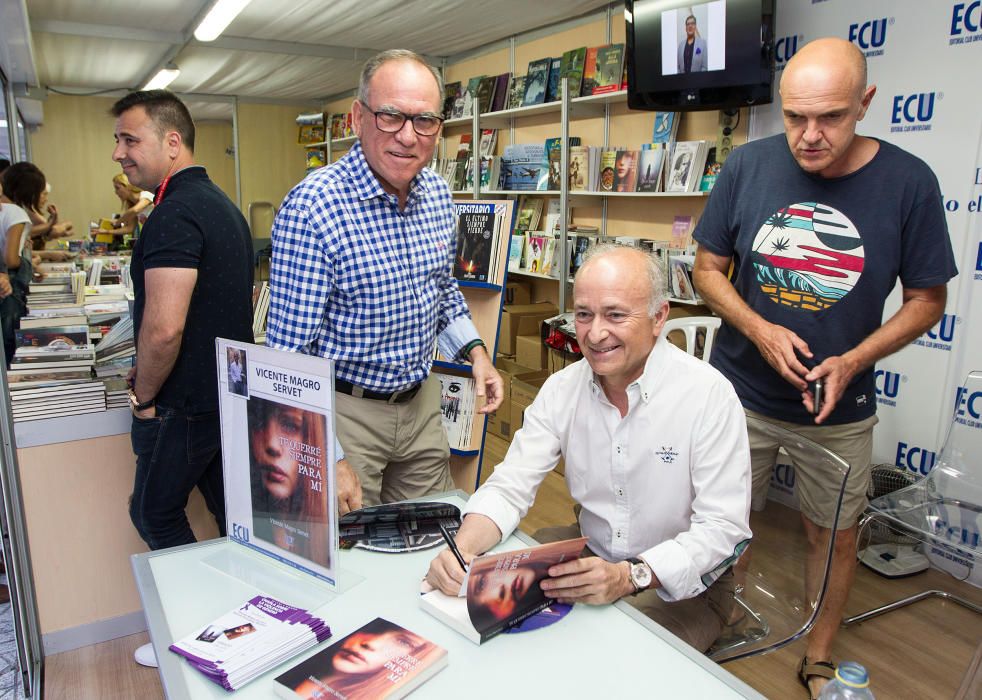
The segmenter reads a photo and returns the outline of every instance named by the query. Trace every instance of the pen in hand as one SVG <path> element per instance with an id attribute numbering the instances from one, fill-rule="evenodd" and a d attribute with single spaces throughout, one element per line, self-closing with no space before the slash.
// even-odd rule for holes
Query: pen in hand
<path id="1" fill-rule="evenodd" d="M 459 550 L 456 545 L 454 540 L 442 522 L 438 524 L 440 531 L 450 550 L 456 558 L 462 569 L 465 573 L 467 570 L 467 566 Z"/>

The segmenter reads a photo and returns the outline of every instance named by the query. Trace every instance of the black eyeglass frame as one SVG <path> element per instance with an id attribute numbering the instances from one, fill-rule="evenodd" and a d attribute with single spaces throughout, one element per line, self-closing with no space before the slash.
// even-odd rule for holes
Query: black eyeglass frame
<path id="1" fill-rule="evenodd" d="M 397 133 L 403 129 L 407 121 L 411 122 L 415 133 L 420 136 L 428 137 L 434 136 L 439 132 L 444 120 L 441 116 L 426 113 L 410 115 L 396 110 L 374 110 L 366 104 L 359 100 L 363 107 L 370 113 L 374 115 L 376 128 L 384 133 Z M 417 123 L 417 119 L 424 119 L 436 121 L 436 126 L 432 132 L 420 131 Z M 393 128 L 383 127 L 380 116 L 389 117 L 400 117 L 400 122 L 397 128 Z"/>

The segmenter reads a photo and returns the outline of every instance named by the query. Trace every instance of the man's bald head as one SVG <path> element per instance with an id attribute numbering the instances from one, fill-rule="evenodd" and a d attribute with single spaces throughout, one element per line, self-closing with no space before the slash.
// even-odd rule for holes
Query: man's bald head
<path id="1" fill-rule="evenodd" d="M 805 171 L 825 177 L 837 177 L 853 172 L 871 159 L 878 149 L 877 141 L 856 136 L 856 124 L 864 118 L 876 90 L 875 86 L 868 86 L 865 57 L 854 44 L 838 38 L 824 38 L 811 41 L 788 62 L 781 79 L 780 92 L 787 140 L 795 160 Z"/>
<path id="2" fill-rule="evenodd" d="M 824 81 L 833 80 L 862 96 L 868 80 L 866 59 L 861 50 L 852 43 L 841 38 L 827 37 L 814 40 L 808 43 L 791 58 L 784 70 L 780 83 L 780 91 L 783 96 L 786 86 L 793 85 L 801 81 L 814 82 L 817 76 Z"/>

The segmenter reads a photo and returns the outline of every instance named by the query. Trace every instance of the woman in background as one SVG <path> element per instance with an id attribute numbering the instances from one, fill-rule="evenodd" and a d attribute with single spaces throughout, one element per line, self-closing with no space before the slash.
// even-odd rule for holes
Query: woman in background
<path id="1" fill-rule="evenodd" d="M 32 222 L 31 233 L 32 249 L 37 250 L 43 250 L 45 243 L 51 240 L 71 236 L 73 232 L 73 224 L 69 221 L 59 221 L 59 213 L 57 207 L 53 204 L 49 203 L 48 198 L 51 187 L 46 181 L 43 190 L 36 203 L 27 209 Z"/>
<path id="2" fill-rule="evenodd" d="M 121 209 L 120 216 L 116 221 L 114 233 L 125 235 L 132 234 L 134 238 L 138 237 L 142 223 L 146 218 L 153 203 L 153 194 L 131 184 L 124 173 L 119 173 L 112 178 L 114 190 L 121 203 Z"/>
<path id="3" fill-rule="evenodd" d="M 30 241 L 32 226 L 30 212 L 40 206 L 46 185 L 44 174 L 35 166 L 29 163 L 21 162 L 12 165 L 4 171 L 0 179 L 2 190 L 0 197 L 0 222 L 5 279 L 0 284 L 0 295 L 7 293 L 0 302 L 0 312 L 6 360 L 9 367 L 15 345 L 15 332 L 26 309 L 26 297 L 32 277 L 32 263 Z M 5 291 L 9 280 L 9 292 Z"/>

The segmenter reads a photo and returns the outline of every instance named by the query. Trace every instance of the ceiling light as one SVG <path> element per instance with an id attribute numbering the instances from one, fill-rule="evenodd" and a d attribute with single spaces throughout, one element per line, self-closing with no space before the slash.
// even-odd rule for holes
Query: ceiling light
<path id="1" fill-rule="evenodd" d="M 143 88 L 143 90 L 149 90 L 164 89 L 174 81 L 180 75 L 180 70 L 176 64 L 170 62 L 161 69 Z"/>
<path id="2" fill-rule="evenodd" d="M 206 42 L 215 40 L 251 0 L 218 0 L 197 27 L 194 32 L 195 39 Z"/>

